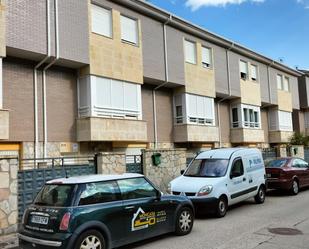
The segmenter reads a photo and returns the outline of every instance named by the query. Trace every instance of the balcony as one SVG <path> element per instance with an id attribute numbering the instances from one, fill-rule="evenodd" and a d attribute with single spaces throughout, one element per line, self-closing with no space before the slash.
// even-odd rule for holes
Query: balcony
<path id="1" fill-rule="evenodd" d="M 293 136 L 294 132 L 292 131 L 269 131 L 269 143 L 288 143 L 291 137 Z"/>
<path id="2" fill-rule="evenodd" d="M 9 111 L 7 110 L 0 109 L 0 140 L 8 140 L 9 138 Z"/>
<path id="3" fill-rule="evenodd" d="M 119 141 L 142 142 L 147 142 L 147 124 L 145 121 L 137 120 L 121 119 L 117 119 L 98 117 L 86 117 L 84 118 L 79 118 L 77 121 L 77 139 L 79 142 L 101 141 Z"/>
<path id="4" fill-rule="evenodd" d="M 219 140 L 219 132 L 218 127 L 214 126 L 196 125 L 187 124 L 184 124 L 180 125 L 175 125 L 174 128 L 174 138 L 175 142 L 218 142 Z"/>
<path id="5" fill-rule="evenodd" d="M 264 131 L 260 129 L 241 128 L 232 128 L 231 131 L 230 135 L 231 137 L 231 143 L 263 143 L 264 141 Z"/>

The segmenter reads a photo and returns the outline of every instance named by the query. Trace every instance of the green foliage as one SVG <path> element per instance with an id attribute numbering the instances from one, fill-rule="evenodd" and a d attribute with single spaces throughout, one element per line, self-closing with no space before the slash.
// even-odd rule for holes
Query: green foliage
<path id="1" fill-rule="evenodd" d="M 302 145 L 306 147 L 308 147 L 309 145 L 309 136 L 307 136 L 302 133 L 295 132 L 293 136 L 290 139 L 290 140 L 289 144 L 294 145 Z"/>

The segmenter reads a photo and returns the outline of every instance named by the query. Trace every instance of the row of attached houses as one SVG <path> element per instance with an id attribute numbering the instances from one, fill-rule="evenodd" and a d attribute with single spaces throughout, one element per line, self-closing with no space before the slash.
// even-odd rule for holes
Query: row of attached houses
<path id="1" fill-rule="evenodd" d="M 294 131 L 309 131 L 309 74 L 305 71 L 298 71 L 206 30 L 146 2 L 137 0 L 20 0 L 16 1 L 0 0 L 0 153 L 4 154 L 10 151 L 17 151 L 22 158 L 40 158 L 70 155 L 92 154 L 99 151 L 124 151 L 128 154 L 137 154 L 144 148 L 187 148 L 190 152 L 212 148 L 235 146 L 251 146 L 265 148 L 286 144 Z"/>

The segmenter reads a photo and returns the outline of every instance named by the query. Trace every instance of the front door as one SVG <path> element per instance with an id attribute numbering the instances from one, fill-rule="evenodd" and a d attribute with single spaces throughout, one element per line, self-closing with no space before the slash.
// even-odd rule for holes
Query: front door
<path id="1" fill-rule="evenodd" d="M 229 181 L 227 185 L 230 196 L 231 202 L 229 203 L 233 204 L 243 200 L 247 199 L 248 195 L 248 186 L 249 188 L 248 180 L 245 175 L 244 166 L 242 158 L 238 158 L 234 159 L 230 172 L 230 176 Z"/>
<path id="2" fill-rule="evenodd" d="M 137 241 L 158 235 L 159 234 L 169 231 L 171 222 L 171 217 L 169 216 L 170 210 L 166 210 L 170 208 L 169 203 L 158 195 L 158 191 L 143 177 L 119 180 L 118 183 L 120 189 L 123 201 L 123 218 L 125 230 L 125 239 L 124 243 L 128 243 Z"/>

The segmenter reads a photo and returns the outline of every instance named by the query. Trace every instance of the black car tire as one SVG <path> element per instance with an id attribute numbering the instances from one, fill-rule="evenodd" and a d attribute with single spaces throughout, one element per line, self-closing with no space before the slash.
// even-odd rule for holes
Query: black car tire
<path id="1" fill-rule="evenodd" d="M 105 240 L 103 236 L 99 231 L 95 230 L 91 229 L 93 230 L 88 230 L 81 234 L 78 238 L 75 244 L 75 249 L 81 249 L 82 247 L 82 245 L 86 245 L 87 243 L 91 243 L 96 244 L 94 243 L 99 243 L 97 247 L 95 247 L 93 248 L 100 249 L 106 249 L 106 245 Z M 87 238 L 89 239 L 87 242 Z"/>
<path id="2" fill-rule="evenodd" d="M 190 233 L 192 229 L 194 221 L 194 215 L 192 209 L 188 207 L 182 207 L 178 212 L 176 217 L 175 232 L 176 235 L 181 236 L 186 235 Z"/>
<path id="3" fill-rule="evenodd" d="M 299 184 L 297 180 L 295 179 L 294 179 L 292 184 L 291 193 L 293 195 L 297 195 L 299 192 Z"/>
<path id="4" fill-rule="evenodd" d="M 217 218 L 221 218 L 225 216 L 227 211 L 228 206 L 227 199 L 223 196 L 221 196 L 218 201 L 216 211 L 216 216 Z"/>
<path id="5" fill-rule="evenodd" d="M 264 186 L 260 186 L 260 187 L 257 194 L 254 198 L 256 203 L 259 204 L 261 204 L 265 202 L 266 192 L 266 190 Z"/>

